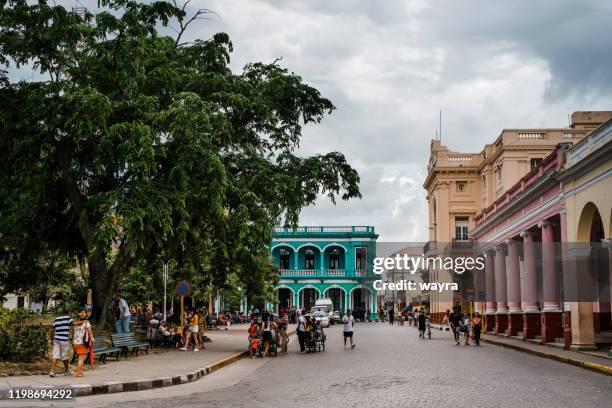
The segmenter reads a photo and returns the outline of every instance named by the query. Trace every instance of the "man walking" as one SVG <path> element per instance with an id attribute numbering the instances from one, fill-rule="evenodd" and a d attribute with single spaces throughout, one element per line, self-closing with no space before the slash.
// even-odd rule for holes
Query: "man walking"
<path id="1" fill-rule="evenodd" d="M 347 339 L 350 339 L 351 350 L 355 348 L 355 345 L 353 343 L 353 331 L 354 317 L 353 317 L 350 309 L 348 309 L 345 316 L 343 317 L 342 321 L 344 325 L 343 333 L 344 341 L 344 347 L 346 348 L 347 343 Z"/>
<path id="2" fill-rule="evenodd" d="M 392 307 L 389 312 L 389 321 L 390 325 L 393 325 L 394 323 L 394 310 Z"/>
<path id="3" fill-rule="evenodd" d="M 120 319 L 116 321 L 116 333 L 129 333 L 130 331 L 129 325 L 130 323 L 131 314 L 129 306 L 126 300 L 121 297 L 119 293 L 116 293 L 114 297 L 116 302 L 119 309 L 119 315 Z"/>
<path id="4" fill-rule="evenodd" d="M 55 318 L 52 327 L 52 337 L 53 341 L 52 358 L 51 366 L 49 374 L 50 377 L 55 377 L 55 367 L 58 360 L 62 360 L 64 367 L 64 375 L 70 375 L 68 358 L 69 346 L 69 338 L 71 327 L 73 323 L 73 319 L 69 315 L 69 310 L 65 307 L 62 312 L 62 315 Z"/>
<path id="5" fill-rule="evenodd" d="M 459 340 L 459 328 L 461 324 L 461 316 L 459 312 L 458 313 L 458 309 L 455 305 L 455 307 L 453 307 L 453 312 L 450 314 L 448 319 L 450 324 L 451 329 L 453 332 L 454 338 L 457 345 L 461 344 L 460 343 Z"/>
<path id="6" fill-rule="evenodd" d="M 298 310 L 297 325 L 297 332 L 300 349 L 300 353 L 305 353 L 306 330 L 306 320 L 303 314 L 305 312 L 304 308 L 300 314 Z"/>

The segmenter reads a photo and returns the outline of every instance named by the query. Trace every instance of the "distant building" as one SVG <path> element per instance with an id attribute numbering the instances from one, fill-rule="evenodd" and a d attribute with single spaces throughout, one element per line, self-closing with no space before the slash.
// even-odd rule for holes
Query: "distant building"
<path id="1" fill-rule="evenodd" d="M 373 260 L 376 256 L 376 242 L 378 237 L 373 226 L 306 226 L 293 229 L 277 228 L 271 247 L 273 261 L 280 271 L 280 279 L 276 289 L 277 298 L 274 307 L 277 311 L 281 308 L 288 308 L 293 306 L 310 310 L 319 297 L 331 298 L 335 309 L 343 313 L 348 309 L 362 308 L 370 311 L 370 318 L 376 318 L 378 314 L 377 305 L 377 294 L 371 282 L 380 277 L 372 272 Z"/>

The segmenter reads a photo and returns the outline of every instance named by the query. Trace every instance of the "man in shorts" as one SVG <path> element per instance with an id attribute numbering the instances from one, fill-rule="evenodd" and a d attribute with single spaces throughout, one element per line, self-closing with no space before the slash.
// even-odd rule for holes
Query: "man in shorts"
<path id="1" fill-rule="evenodd" d="M 453 312 L 449 315 L 448 320 L 450 324 L 451 329 L 453 333 L 454 339 L 456 343 L 456 345 L 460 345 L 459 338 L 459 328 L 461 324 L 461 316 L 459 312 L 457 307 L 453 307 Z"/>
<path id="2" fill-rule="evenodd" d="M 346 314 L 343 318 L 342 321 L 344 325 L 343 333 L 344 339 L 344 347 L 346 348 L 347 343 L 347 339 L 350 339 L 351 350 L 356 347 L 353 343 L 353 331 L 354 317 L 353 317 L 350 309 L 348 309 Z"/>
<path id="3" fill-rule="evenodd" d="M 73 320 L 69 315 L 69 310 L 65 308 L 62 312 L 62 315 L 55 318 L 52 327 L 52 341 L 53 343 L 51 369 L 50 367 L 49 377 L 55 377 L 55 367 L 58 360 L 62 360 L 64 367 L 64 375 L 70 375 L 68 354 L 70 345 L 69 337 L 71 328 L 73 324 Z"/>

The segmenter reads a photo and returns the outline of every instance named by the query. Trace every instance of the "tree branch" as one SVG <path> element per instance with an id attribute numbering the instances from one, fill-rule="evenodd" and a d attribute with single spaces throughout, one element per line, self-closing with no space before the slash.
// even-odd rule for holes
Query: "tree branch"
<path id="1" fill-rule="evenodd" d="M 180 26 L 177 37 L 175 41 L 175 48 L 186 43 L 180 43 L 181 38 L 190 24 L 197 20 L 206 20 L 210 18 L 201 16 L 208 14 L 217 14 L 213 11 L 208 9 L 198 9 L 194 15 L 186 21 L 184 21 L 183 17 L 177 18 Z M 191 0 L 186 0 L 180 8 L 181 12 L 186 16 L 186 9 Z M 179 7 L 176 0 L 172 0 L 175 7 L 179 10 Z"/>

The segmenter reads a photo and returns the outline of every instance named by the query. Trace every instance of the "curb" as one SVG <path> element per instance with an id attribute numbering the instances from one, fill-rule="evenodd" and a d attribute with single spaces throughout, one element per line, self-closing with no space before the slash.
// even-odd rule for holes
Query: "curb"
<path id="1" fill-rule="evenodd" d="M 590 362 L 562 356 L 542 351 L 525 348 L 513 344 L 509 344 L 490 339 L 481 338 L 481 341 L 507 348 L 531 354 L 569 364 L 591 370 L 599 372 L 603 374 L 612 376 L 612 367 Z"/>
<path id="2" fill-rule="evenodd" d="M 205 376 L 237 361 L 245 357 L 249 356 L 249 350 L 241 352 L 237 352 L 212 363 L 212 364 L 186 373 L 182 375 L 170 377 L 163 377 L 152 379 L 140 379 L 123 382 L 106 382 L 98 384 L 78 384 L 56 387 L 52 386 L 16 387 L 14 388 L 38 390 L 60 389 L 71 389 L 74 393 L 73 397 L 79 397 L 106 394 L 125 392 L 139 391 L 184 384 L 196 381 Z M 2 388 L 0 391 L 0 400 L 4 399 L 8 399 L 10 389 Z M 288 336 L 295 334 L 295 331 L 287 332 Z"/>

